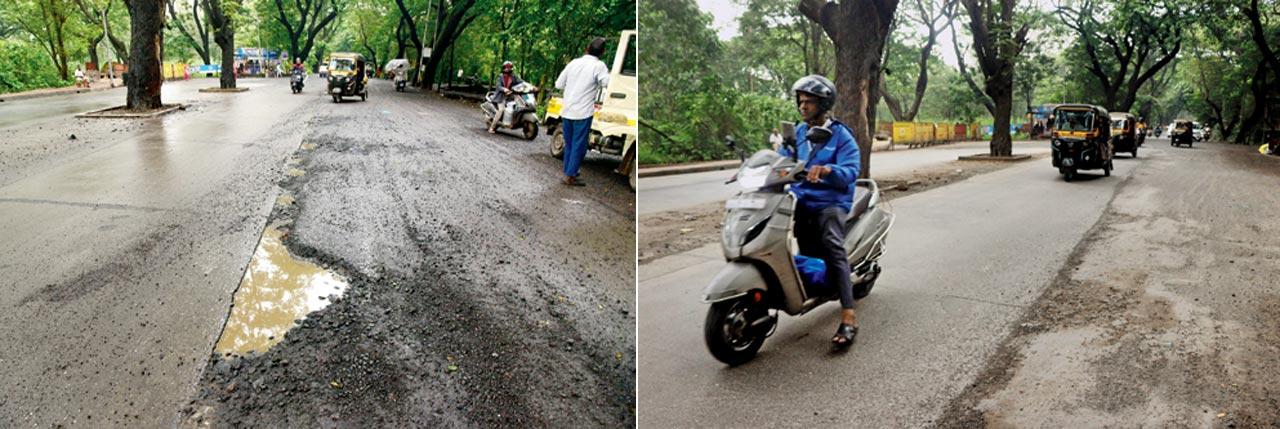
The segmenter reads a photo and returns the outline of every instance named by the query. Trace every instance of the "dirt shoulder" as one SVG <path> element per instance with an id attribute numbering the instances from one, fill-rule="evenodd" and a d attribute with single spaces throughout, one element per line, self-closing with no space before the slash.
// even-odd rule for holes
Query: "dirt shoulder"
<path id="1" fill-rule="evenodd" d="M 692 250 L 718 240 L 723 214 L 723 200 L 690 208 L 646 215 L 639 218 L 638 260 L 641 265 L 659 258 Z M 960 181 L 979 175 L 1021 164 L 1021 162 L 951 161 L 946 163 L 915 170 L 910 173 L 876 178 L 882 187 L 883 198 L 888 201 Z M 1039 155 L 1025 162 L 1037 162 L 1048 155 Z"/>
<path id="2" fill-rule="evenodd" d="M 1151 150 L 1148 158 L 1120 188 L 1103 216 L 1078 246 L 1050 286 L 1021 319 L 972 385 L 950 403 L 938 427 L 1259 427 L 1280 425 L 1280 294 L 1273 279 L 1280 278 L 1280 225 L 1256 220 L 1273 218 L 1280 201 L 1274 190 L 1280 182 L 1280 160 L 1266 159 L 1243 147 L 1208 145 L 1192 149 Z"/>

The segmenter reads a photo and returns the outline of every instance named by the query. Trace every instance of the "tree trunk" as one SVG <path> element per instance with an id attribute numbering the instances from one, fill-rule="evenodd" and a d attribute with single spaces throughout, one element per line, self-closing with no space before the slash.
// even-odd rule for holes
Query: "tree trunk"
<path id="1" fill-rule="evenodd" d="M 993 136 L 990 145 L 990 155 L 994 157 L 1006 157 L 1012 155 L 1012 137 L 1010 133 L 1011 116 L 1013 97 L 1012 91 L 1013 81 L 1013 67 L 1010 63 L 1006 68 L 992 77 L 987 79 L 986 92 L 992 99 L 995 105 L 995 109 L 993 113 Z"/>
<path id="2" fill-rule="evenodd" d="M 898 0 L 869 0 L 838 3 L 816 0 L 800 0 L 799 9 L 808 19 L 820 25 L 831 39 L 835 48 L 837 74 L 833 80 L 837 88 L 838 95 L 834 113 L 852 130 L 860 151 L 861 178 L 870 177 L 870 160 L 876 105 L 879 100 L 879 78 L 884 45 L 888 37 L 893 15 L 898 5 Z"/>
<path id="3" fill-rule="evenodd" d="M 99 59 L 97 47 L 104 38 L 104 34 L 100 34 L 95 37 L 88 38 L 88 46 L 87 46 L 90 62 L 94 64 L 101 70 L 102 68 L 102 64 Z"/>
<path id="4" fill-rule="evenodd" d="M 207 19 L 213 27 L 215 43 L 221 48 L 221 71 L 219 81 L 220 89 L 231 89 L 236 88 L 236 76 L 234 72 L 230 73 L 225 72 L 234 69 L 234 51 L 235 47 L 234 38 L 235 32 L 232 18 L 225 13 L 221 0 L 206 0 L 205 3 Z"/>
<path id="5" fill-rule="evenodd" d="M 423 69 L 422 78 L 423 90 L 428 91 L 435 82 L 436 72 L 441 62 L 442 53 L 448 50 L 465 29 L 478 15 L 465 16 L 477 0 L 460 0 L 450 7 L 448 17 L 432 49 L 432 55 Z"/>
<path id="6" fill-rule="evenodd" d="M 127 108 L 134 110 L 148 110 L 161 108 L 161 89 L 163 81 L 161 69 L 161 48 L 163 44 L 163 31 L 165 20 L 165 4 L 167 0 L 125 0 L 130 16 L 131 28 L 131 37 L 129 61 L 126 83 L 128 87 L 127 96 Z"/>

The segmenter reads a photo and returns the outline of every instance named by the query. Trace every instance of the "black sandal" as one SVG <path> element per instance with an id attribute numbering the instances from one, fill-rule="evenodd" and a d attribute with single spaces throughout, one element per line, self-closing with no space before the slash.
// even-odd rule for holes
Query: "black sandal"
<path id="1" fill-rule="evenodd" d="M 842 323 L 837 327 L 836 336 L 832 339 L 833 347 L 839 350 L 846 349 L 854 343 L 858 331 L 858 327 Z"/>

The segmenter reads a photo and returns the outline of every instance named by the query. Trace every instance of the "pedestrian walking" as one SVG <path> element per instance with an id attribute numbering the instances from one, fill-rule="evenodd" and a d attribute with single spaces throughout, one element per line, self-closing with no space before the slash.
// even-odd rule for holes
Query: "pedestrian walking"
<path id="1" fill-rule="evenodd" d="M 772 147 L 772 150 L 776 152 L 781 148 L 784 141 L 782 136 L 777 128 L 773 128 L 771 133 L 769 137 L 769 142 Z"/>
<path id="2" fill-rule="evenodd" d="M 78 67 L 75 71 L 74 75 L 76 83 L 76 87 L 86 87 L 85 82 L 85 77 L 84 73 L 82 69 Z"/>
<path id="3" fill-rule="evenodd" d="M 588 138 L 595 109 L 595 101 L 600 90 L 609 84 L 609 70 L 599 58 L 604 53 L 605 39 L 599 36 L 590 42 L 584 55 L 570 62 L 560 74 L 554 87 L 563 90 L 563 106 L 561 112 L 561 128 L 565 143 L 563 184 L 574 186 L 585 186 L 578 178 L 580 167 L 588 149 Z"/>

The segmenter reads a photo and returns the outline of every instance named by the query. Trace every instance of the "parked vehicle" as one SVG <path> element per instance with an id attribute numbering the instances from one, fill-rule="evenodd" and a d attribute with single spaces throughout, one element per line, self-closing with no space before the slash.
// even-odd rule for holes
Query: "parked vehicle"
<path id="1" fill-rule="evenodd" d="M 362 54 L 338 52 L 330 55 L 327 61 L 329 68 L 328 90 L 335 103 L 341 102 L 344 97 L 359 96 L 362 101 L 367 99 L 368 94 L 367 89 L 368 77 L 367 66 Z"/>
<path id="2" fill-rule="evenodd" d="M 1110 176 L 1114 151 L 1111 140 L 1110 115 L 1104 108 L 1092 105 L 1076 104 L 1064 104 L 1054 108 L 1055 122 L 1052 144 L 1052 165 L 1058 169 L 1068 183 L 1075 178 L 1079 170 L 1103 169 L 1104 176 Z"/>
<path id="3" fill-rule="evenodd" d="M 1132 157 L 1136 158 L 1139 144 L 1139 133 L 1137 127 L 1136 117 L 1134 115 L 1124 112 L 1109 113 L 1111 123 L 1110 128 L 1113 150 L 1113 152 L 1126 152 L 1130 153 Z"/>
<path id="4" fill-rule="evenodd" d="M 733 178 L 743 190 L 727 202 L 721 241 L 726 264 L 705 289 L 702 301 L 710 303 L 704 323 L 704 339 L 711 354 L 718 360 L 730 365 L 738 365 L 753 359 L 767 337 L 775 331 L 778 321 L 777 311 L 793 315 L 805 314 L 827 302 L 840 300 L 838 290 L 808 278 L 821 279 L 824 274 L 810 270 L 803 276 L 796 263 L 814 261 L 798 255 L 793 238 L 793 216 L 797 200 L 788 186 L 805 179 L 805 162 L 770 150 L 760 150 L 744 162 Z M 869 294 L 881 271 L 878 261 L 884 251 L 887 235 L 894 221 L 894 215 L 879 206 L 881 196 L 876 182 L 869 178 L 856 181 L 857 192 L 846 228 L 844 243 L 848 254 L 855 299 L 861 299 Z M 811 134 L 808 139 L 815 144 L 820 139 Z"/>
<path id="5" fill-rule="evenodd" d="M 486 100 L 480 104 L 485 120 L 484 125 L 488 127 L 494 117 L 501 111 L 502 117 L 498 124 L 499 128 L 517 129 L 522 130 L 524 139 L 531 140 L 537 137 L 538 129 L 537 107 L 535 94 L 539 89 L 525 81 L 512 87 L 510 95 L 506 97 L 503 108 L 492 101 L 496 99 L 496 91 L 490 91 L 486 96 Z"/>
<path id="6" fill-rule="evenodd" d="M 615 172 L 629 177 L 629 185 L 634 192 L 636 188 L 637 174 L 637 161 L 636 152 L 638 111 L 637 106 L 638 85 L 636 61 L 637 31 L 628 30 L 621 33 L 611 69 L 610 83 L 597 99 L 597 108 L 592 122 L 588 145 L 590 149 L 604 154 L 621 156 L 622 160 Z M 549 100 L 544 121 L 550 140 L 550 151 L 553 157 L 562 160 L 564 151 L 563 135 L 560 131 L 560 112 L 562 105 L 560 97 L 553 97 Z"/>
<path id="7" fill-rule="evenodd" d="M 1200 123 L 1196 122 L 1192 122 L 1192 131 L 1193 137 L 1195 142 L 1202 142 L 1205 138 L 1205 129 Z"/>
<path id="8" fill-rule="evenodd" d="M 1194 132 L 1195 127 L 1193 122 L 1185 120 L 1179 120 L 1172 126 L 1173 128 L 1170 132 L 1171 146 L 1180 146 L 1185 144 L 1187 147 L 1191 147 L 1195 141 Z"/>

